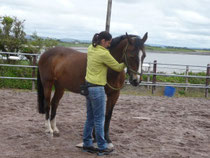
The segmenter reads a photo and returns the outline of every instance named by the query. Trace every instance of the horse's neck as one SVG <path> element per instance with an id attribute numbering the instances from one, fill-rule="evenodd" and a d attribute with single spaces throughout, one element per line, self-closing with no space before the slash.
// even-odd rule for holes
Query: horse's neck
<path id="1" fill-rule="evenodd" d="M 117 59 L 118 63 L 121 63 L 122 61 L 123 52 L 123 48 L 112 48 L 114 49 L 110 50 L 111 55 L 115 58 L 116 61 Z M 108 77 L 109 75 L 113 77 L 110 78 L 114 78 L 113 79 L 117 77 L 120 73 L 120 72 L 115 71 L 111 69 L 109 69 L 108 72 Z"/>
<path id="2" fill-rule="evenodd" d="M 110 52 L 111 54 L 115 59 L 116 60 L 120 63 L 122 62 L 123 50 L 123 48 L 118 49 L 116 48 L 112 49 Z"/>

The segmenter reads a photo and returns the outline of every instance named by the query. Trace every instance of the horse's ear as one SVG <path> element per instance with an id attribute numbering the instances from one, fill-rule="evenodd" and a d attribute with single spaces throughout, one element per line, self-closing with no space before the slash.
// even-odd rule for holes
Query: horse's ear
<path id="1" fill-rule="evenodd" d="M 126 31 L 126 37 L 128 40 L 129 44 L 132 44 L 131 39 L 127 33 Z"/>
<path id="2" fill-rule="evenodd" d="M 148 32 L 147 31 L 143 37 L 142 41 L 145 43 L 146 39 L 147 41 L 148 36 Z"/>

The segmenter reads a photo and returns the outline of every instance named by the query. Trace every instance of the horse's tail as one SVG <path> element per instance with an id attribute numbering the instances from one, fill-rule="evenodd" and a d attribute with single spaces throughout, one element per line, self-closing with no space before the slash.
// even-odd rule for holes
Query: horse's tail
<path id="1" fill-rule="evenodd" d="M 39 70 L 38 68 L 37 77 L 37 88 L 38 102 L 38 112 L 41 114 L 45 114 L 45 110 L 44 101 L 45 97 L 44 96 L 44 91 L 40 76 Z"/>

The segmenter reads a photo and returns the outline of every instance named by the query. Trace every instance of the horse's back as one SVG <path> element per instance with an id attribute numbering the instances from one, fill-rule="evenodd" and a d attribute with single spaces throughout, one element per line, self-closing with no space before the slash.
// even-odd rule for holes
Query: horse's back
<path id="1" fill-rule="evenodd" d="M 60 47 L 54 47 L 56 48 L 52 48 L 43 53 L 40 58 L 39 62 L 39 66 L 46 65 L 50 63 L 51 63 L 52 65 L 53 61 L 67 58 L 71 60 L 72 58 L 69 57 L 73 56 L 73 60 L 74 60 L 78 58 L 86 58 L 86 54 L 70 48 Z"/>
<path id="2" fill-rule="evenodd" d="M 47 80 L 56 81 L 57 84 L 72 91 L 76 91 L 76 93 L 79 89 L 79 85 L 84 81 L 86 69 L 87 59 L 87 54 L 85 53 L 80 52 L 70 48 L 60 47 L 57 47 L 50 49 L 42 54 L 39 61 L 38 65 L 42 80 Z"/>

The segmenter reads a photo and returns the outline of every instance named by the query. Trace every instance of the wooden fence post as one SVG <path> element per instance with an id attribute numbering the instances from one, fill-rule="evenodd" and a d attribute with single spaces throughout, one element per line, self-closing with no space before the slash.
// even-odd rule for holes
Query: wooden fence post
<path id="1" fill-rule="evenodd" d="M 153 75 L 153 79 L 152 83 L 155 84 L 156 84 L 156 79 L 157 65 L 157 60 L 155 60 L 153 66 L 153 73 L 156 73 L 154 74 Z M 154 94 L 154 92 L 156 88 L 156 87 L 154 84 L 152 87 L 152 94 Z"/>
<path id="2" fill-rule="evenodd" d="M 151 65 L 151 63 L 149 63 L 148 70 L 148 74 L 150 73 Z M 151 75 L 147 75 L 147 82 L 151 81 L 150 80 L 150 76 Z M 150 86 L 148 84 L 147 88 L 149 91 Z"/>
<path id="3" fill-rule="evenodd" d="M 207 67 L 206 76 L 209 77 L 210 75 L 210 64 L 208 64 Z M 205 91 L 205 96 L 207 99 L 208 95 L 208 90 L 210 89 L 206 88 Z M 210 85 L 209 84 L 209 81 L 210 79 L 208 78 L 206 78 L 206 86 Z"/>
<path id="4" fill-rule="evenodd" d="M 188 76 L 189 72 L 189 66 L 187 64 L 186 69 L 185 75 Z M 185 80 L 187 86 L 188 83 L 188 78 L 187 76 Z M 186 92 L 188 88 L 186 86 L 185 88 L 185 92 Z"/>
<path id="5" fill-rule="evenodd" d="M 34 55 L 33 57 L 33 61 L 32 62 L 33 66 L 36 66 L 37 60 L 36 61 L 37 56 Z M 36 67 L 32 68 L 32 78 L 35 78 L 36 74 L 35 76 L 36 73 L 35 72 L 36 68 L 34 68 Z M 35 90 L 35 82 L 36 81 L 32 80 L 32 90 Z"/>

